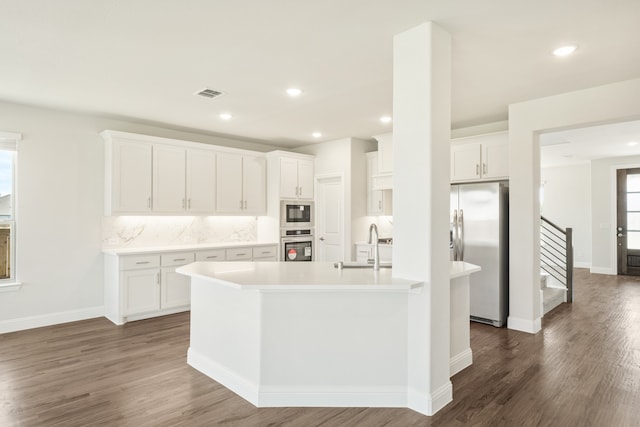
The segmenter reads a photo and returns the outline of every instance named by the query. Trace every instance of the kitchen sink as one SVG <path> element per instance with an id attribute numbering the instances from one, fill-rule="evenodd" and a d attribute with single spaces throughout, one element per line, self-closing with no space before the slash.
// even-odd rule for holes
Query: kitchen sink
<path id="1" fill-rule="evenodd" d="M 368 268 L 373 269 L 373 263 L 353 262 L 334 262 L 334 267 L 338 269 L 364 268 Z M 379 266 L 382 268 L 392 268 L 392 263 L 383 263 L 381 262 Z"/>

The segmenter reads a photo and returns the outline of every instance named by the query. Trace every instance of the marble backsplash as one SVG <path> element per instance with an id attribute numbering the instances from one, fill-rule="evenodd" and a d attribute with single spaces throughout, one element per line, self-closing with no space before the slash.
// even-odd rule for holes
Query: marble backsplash
<path id="1" fill-rule="evenodd" d="M 187 216 L 115 216 L 102 218 L 102 248 L 131 248 L 199 244 L 237 242 L 255 242 L 257 238 L 257 217 L 233 217 L 205 216 L 201 217 Z"/>

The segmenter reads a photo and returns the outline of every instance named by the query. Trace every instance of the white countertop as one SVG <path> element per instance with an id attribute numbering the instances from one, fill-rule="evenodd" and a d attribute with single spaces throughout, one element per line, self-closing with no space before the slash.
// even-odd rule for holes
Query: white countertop
<path id="1" fill-rule="evenodd" d="M 264 242 L 260 243 L 256 242 L 224 242 L 222 243 L 209 243 L 201 244 L 181 245 L 163 246 L 147 247 L 125 248 L 103 248 L 102 252 L 106 254 L 117 255 L 130 255 L 154 253 L 161 253 L 187 251 L 192 251 L 214 249 L 239 248 L 246 247 L 257 247 L 278 245 L 278 242 Z"/>
<path id="2" fill-rule="evenodd" d="M 421 288 L 424 283 L 408 280 L 391 277 L 392 269 L 388 268 L 383 268 L 376 272 L 366 268 L 338 269 L 330 262 L 197 262 L 179 268 L 175 271 L 194 277 L 212 279 L 219 283 L 240 289 L 269 290 L 338 290 L 405 291 Z"/>
<path id="3" fill-rule="evenodd" d="M 466 276 L 481 270 L 481 267 L 479 266 L 462 261 L 450 261 L 450 279 Z"/>
<path id="4" fill-rule="evenodd" d="M 212 279 L 219 283 L 239 289 L 268 290 L 369 290 L 376 291 L 387 290 L 404 291 L 421 288 L 424 284 L 422 282 L 392 277 L 392 268 L 382 268 L 377 272 L 370 268 L 350 268 L 338 269 L 330 262 L 196 262 L 176 269 L 178 273 L 205 279 Z M 480 271 L 480 267 L 466 262 L 450 262 L 450 279 L 466 276 L 475 272 Z"/>

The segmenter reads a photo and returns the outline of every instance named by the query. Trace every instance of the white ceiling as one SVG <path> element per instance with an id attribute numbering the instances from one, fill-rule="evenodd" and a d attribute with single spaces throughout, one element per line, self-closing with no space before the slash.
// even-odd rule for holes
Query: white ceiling
<path id="1" fill-rule="evenodd" d="M 540 135 L 541 155 L 540 163 L 542 167 L 553 167 L 584 163 L 588 163 L 592 160 L 614 157 L 635 156 L 640 156 L 640 121 L 629 121 L 618 123 L 609 124 L 545 133 Z M 635 145 L 628 144 L 635 141 Z"/>
<path id="2" fill-rule="evenodd" d="M 392 36 L 426 21 L 435 21 L 453 35 L 452 127 L 459 128 L 507 119 L 507 105 L 513 103 L 633 78 L 640 76 L 640 0 L 538 0 L 534 1 L 488 0 L 326 0 L 314 2 L 301 0 L 160 0 L 104 1 L 70 0 L 0 0 L 0 99 L 163 124 L 170 127 L 257 140 L 287 148 L 314 142 L 310 132 L 321 131 L 325 141 L 349 136 L 365 138 L 390 131 L 392 125 L 379 123 L 379 116 L 392 113 Z M 560 59 L 550 55 L 552 48 L 568 43 L 579 43 L 579 50 L 571 57 Z M 192 94 L 206 86 L 227 93 L 212 101 Z M 285 96 L 284 90 L 297 85 L 305 92 L 297 100 Z M 225 123 L 217 117 L 223 111 L 231 112 L 235 118 Z"/>

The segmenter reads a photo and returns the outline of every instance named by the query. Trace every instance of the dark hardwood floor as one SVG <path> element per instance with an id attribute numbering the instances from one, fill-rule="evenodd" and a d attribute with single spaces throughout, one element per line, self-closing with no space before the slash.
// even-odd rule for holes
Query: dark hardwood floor
<path id="1" fill-rule="evenodd" d="M 543 318 L 543 331 L 534 335 L 472 323 L 472 346 L 475 364 L 453 377 L 454 401 L 432 418 L 407 409 L 362 408 L 256 408 L 187 365 L 186 354 L 189 337 L 188 313 L 135 322 L 119 327 L 102 318 L 0 335 L 0 426 L 356 426 L 640 426 L 640 278 L 593 275 L 578 268 L 575 273 L 575 303 L 561 305 Z"/>

